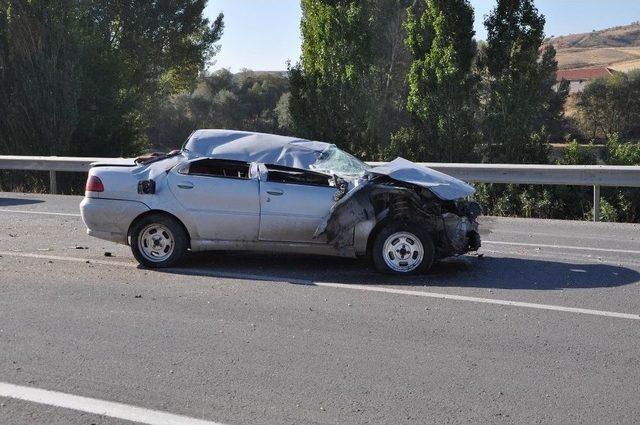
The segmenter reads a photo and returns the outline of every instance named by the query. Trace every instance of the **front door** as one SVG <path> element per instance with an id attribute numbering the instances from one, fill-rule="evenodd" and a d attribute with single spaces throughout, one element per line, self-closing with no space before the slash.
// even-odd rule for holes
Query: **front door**
<path id="1" fill-rule="evenodd" d="M 264 241 L 317 243 L 327 243 L 324 236 L 314 239 L 313 236 L 318 226 L 329 213 L 333 203 L 333 199 L 336 189 L 328 184 L 331 177 L 309 171 L 278 166 L 267 165 L 262 167 L 260 186 L 260 198 L 261 206 L 259 240 Z"/>

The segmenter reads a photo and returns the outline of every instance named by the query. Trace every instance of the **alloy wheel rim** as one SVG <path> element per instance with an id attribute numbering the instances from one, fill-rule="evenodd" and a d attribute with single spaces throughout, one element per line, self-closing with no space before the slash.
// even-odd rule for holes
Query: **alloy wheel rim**
<path id="1" fill-rule="evenodd" d="M 419 238 L 410 232 L 396 232 L 388 237 L 383 245 L 383 258 L 388 267 L 395 271 L 407 273 L 416 269 L 422 262 L 424 258 L 424 248 Z"/>

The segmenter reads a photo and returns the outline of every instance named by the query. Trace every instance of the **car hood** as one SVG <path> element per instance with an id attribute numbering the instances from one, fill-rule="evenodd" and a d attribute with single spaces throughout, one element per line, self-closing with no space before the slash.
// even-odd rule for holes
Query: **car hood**
<path id="1" fill-rule="evenodd" d="M 443 200 L 454 200 L 464 198 L 474 194 L 475 190 L 472 186 L 456 178 L 421 165 L 414 163 L 403 158 L 398 158 L 384 165 L 371 168 L 368 174 L 375 175 L 384 175 L 396 180 L 427 188 L 439 198 Z"/>

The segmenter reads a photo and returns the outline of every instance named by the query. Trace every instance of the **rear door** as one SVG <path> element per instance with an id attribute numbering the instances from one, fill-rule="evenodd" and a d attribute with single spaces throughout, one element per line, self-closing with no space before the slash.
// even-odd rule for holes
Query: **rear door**
<path id="1" fill-rule="evenodd" d="M 194 161 L 171 171 L 168 179 L 171 191 L 190 216 L 197 229 L 200 238 L 212 240 L 257 241 L 260 217 L 259 184 L 256 176 L 251 175 L 251 164 L 245 162 L 206 158 Z"/>
<path id="2" fill-rule="evenodd" d="M 333 203 L 333 199 L 336 188 L 329 185 L 331 177 L 325 175 L 304 170 L 273 165 L 261 165 L 260 186 L 260 198 L 261 206 L 259 240 L 264 241 L 319 243 L 327 243 L 324 236 L 314 240 L 313 236 L 318 226 L 329 213 Z"/>

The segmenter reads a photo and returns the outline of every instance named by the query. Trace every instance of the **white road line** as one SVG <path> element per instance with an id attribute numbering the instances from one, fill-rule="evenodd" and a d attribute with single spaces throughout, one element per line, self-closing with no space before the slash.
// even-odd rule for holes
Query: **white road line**
<path id="1" fill-rule="evenodd" d="M 491 232 L 486 234 L 488 236 L 489 234 L 494 235 L 522 235 L 530 237 L 539 236 L 543 237 L 560 238 L 571 238 L 572 236 L 568 235 L 564 235 L 556 233 L 539 232 L 531 231 L 524 231 L 508 230 L 498 229 L 500 230 L 491 229 Z M 603 241 L 612 241 L 616 242 L 620 240 L 614 236 L 598 236 L 582 235 L 576 237 L 582 239 L 594 240 Z M 624 241 L 629 242 L 633 242 L 637 243 L 638 241 L 637 237 L 635 238 L 631 235 L 626 235 L 629 237 Z"/>
<path id="2" fill-rule="evenodd" d="M 407 290 L 367 285 L 348 284 L 325 282 L 318 282 L 310 280 L 283 278 L 285 277 L 236 273 L 219 272 L 201 269 L 173 269 L 175 272 L 214 277 L 244 279 L 271 281 L 284 281 L 292 283 L 339 289 L 346 289 L 414 296 L 450 300 L 518 307 L 591 315 L 636 320 L 640 320 L 640 314 L 632 314 L 589 309 L 568 307 L 551 305 L 504 300 L 456 295 L 422 291 Z"/>
<path id="3" fill-rule="evenodd" d="M 324 287 L 353 289 L 367 291 L 406 295 L 451 300 L 500 305 L 565 312 L 619 318 L 635 320 L 640 320 L 640 315 L 597 310 L 532 303 L 505 300 L 473 297 L 422 291 L 416 291 L 383 287 L 333 283 L 316 282 L 315 285 Z"/>
<path id="4" fill-rule="evenodd" d="M 34 211 L 22 210 L 4 209 L 0 209 L 0 212 L 6 212 L 24 214 L 48 215 L 59 216 L 81 217 L 81 214 L 63 213 L 52 212 Z"/>
<path id="5" fill-rule="evenodd" d="M 148 409 L 142 408 L 120 403 L 107 401 L 64 393 L 0 382 L 0 397 L 16 399 L 73 410 L 151 425 L 223 425 L 219 423 Z"/>
<path id="6" fill-rule="evenodd" d="M 285 282 L 302 285 L 315 285 L 314 281 L 306 279 L 290 278 L 280 276 L 268 275 L 263 275 L 235 272 L 227 272 L 210 270 L 198 268 L 173 268 L 162 270 L 169 273 L 176 273 L 197 276 L 205 276 L 217 278 L 225 278 L 245 280 L 256 280 L 272 282 Z"/>
<path id="7" fill-rule="evenodd" d="M 581 314 L 636 320 L 640 320 L 640 314 L 634 314 L 579 308 L 524 302 L 487 298 L 473 297 L 450 294 L 390 288 L 368 285 L 348 284 L 325 282 L 318 282 L 311 280 L 300 279 L 269 275 L 262 275 L 228 272 L 219 272 L 211 270 L 201 269 L 175 268 L 163 270 L 167 272 L 183 273 L 191 275 L 224 278 L 231 278 L 243 280 L 261 280 L 275 282 L 288 282 L 298 284 L 330 288 L 356 290 L 414 296 L 450 300 L 498 305 Z M 7 251 L 0 251 L 0 255 L 77 262 L 84 262 L 89 261 L 93 264 L 114 266 L 137 267 L 137 264 L 112 261 L 86 259 L 74 257 L 66 257 Z"/>
<path id="8" fill-rule="evenodd" d="M 61 256 L 39 254 L 13 251 L 0 251 L 0 256 L 10 256 L 26 258 L 31 258 L 51 260 L 65 261 L 96 264 L 105 265 L 112 265 L 130 267 L 135 268 L 139 266 L 135 263 L 118 261 L 113 261 L 85 258 Z"/>
<path id="9" fill-rule="evenodd" d="M 601 258 L 603 257 L 595 257 L 591 254 L 575 255 L 568 255 L 563 253 L 561 256 L 553 253 L 531 252 L 527 252 L 524 258 L 556 260 L 568 260 L 578 262 L 585 264 L 598 264 L 620 266 L 640 266 L 640 258 L 636 261 L 632 261 L 625 258 L 620 260 Z M 480 253 L 486 253 L 497 254 L 519 258 L 523 258 L 523 256 L 514 251 L 488 249 L 483 247 Z"/>
<path id="10" fill-rule="evenodd" d="M 561 245 L 543 244 L 532 243 L 510 242 L 501 241 L 483 240 L 482 243 L 497 245 L 519 246 L 530 247 L 548 248 L 563 249 L 578 250 L 600 252 L 608 252 L 630 254 L 636 254 L 640 255 L 640 250 L 627 250 L 619 249 L 597 248 L 592 247 L 572 246 Z"/>
<path id="11" fill-rule="evenodd" d="M 497 245 L 520 246 L 530 247 L 551 248 L 562 249 L 579 250 L 599 252 L 606 252 L 630 254 L 636 254 L 640 255 L 640 250 L 626 250 L 618 249 L 600 248 L 577 246 L 564 245 L 542 244 L 531 243 L 511 242 L 501 241 L 483 240 L 483 243 Z M 51 212 L 35 211 L 22 210 L 4 209 L 0 209 L 0 212 L 6 212 L 24 214 L 48 215 L 59 216 L 80 217 L 82 216 L 79 214 Z M 600 238 L 591 238 L 594 239 L 602 239 Z M 509 232 L 513 234 L 517 232 Z"/>

